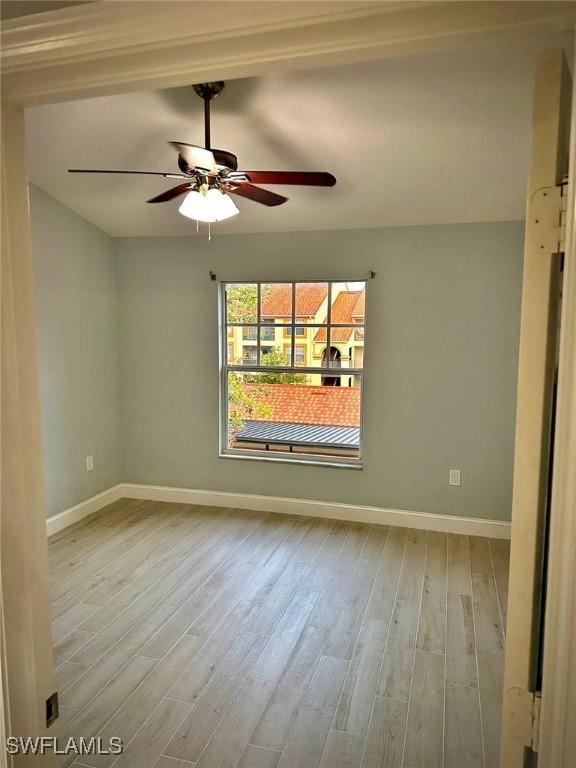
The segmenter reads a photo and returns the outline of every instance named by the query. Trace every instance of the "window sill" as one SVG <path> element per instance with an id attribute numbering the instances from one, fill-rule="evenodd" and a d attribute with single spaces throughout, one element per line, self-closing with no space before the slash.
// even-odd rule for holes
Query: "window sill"
<path id="1" fill-rule="evenodd" d="M 363 470 L 363 463 L 362 459 L 355 459 L 347 460 L 318 457 L 308 457 L 300 455 L 269 455 L 269 452 L 261 451 L 249 451 L 228 449 L 219 451 L 219 458 L 239 460 L 248 460 L 287 464 L 292 464 L 341 469 Z"/>

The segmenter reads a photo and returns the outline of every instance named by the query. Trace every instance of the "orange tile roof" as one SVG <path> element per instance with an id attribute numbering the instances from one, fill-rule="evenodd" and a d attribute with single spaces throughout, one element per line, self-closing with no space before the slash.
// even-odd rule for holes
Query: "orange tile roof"
<path id="1" fill-rule="evenodd" d="M 291 318 L 292 302 L 292 284 L 278 284 L 270 287 L 262 299 L 261 313 L 263 318 Z M 315 317 L 327 295 L 327 284 L 315 283 L 296 284 L 296 309 L 298 317 Z"/>
<path id="2" fill-rule="evenodd" d="M 365 289 L 359 292 L 358 299 L 352 313 L 352 318 L 357 319 L 363 321 L 365 317 Z"/>
<path id="3" fill-rule="evenodd" d="M 337 296 L 333 303 L 331 314 L 331 322 L 336 323 L 348 323 L 353 324 L 353 318 L 357 307 L 364 293 L 363 291 L 341 291 Z M 349 340 L 352 334 L 352 328 L 333 328 L 331 332 L 331 341 L 336 342 L 345 342 Z M 325 328 L 320 328 L 316 334 L 314 340 L 318 342 L 326 341 L 327 337 L 327 332 Z M 327 322 L 326 318 L 322 321 Z"/>
<path id="4" fill-rule="evenodd" d="M 247 390 L 271 407 L 272 413 L 265 418 L 249 417 L 253 420 L 289 423 L 332 425 L 358 427 L 360 423 L 360 387 L 311 386 L 298 384 L 244 384 Z"/>

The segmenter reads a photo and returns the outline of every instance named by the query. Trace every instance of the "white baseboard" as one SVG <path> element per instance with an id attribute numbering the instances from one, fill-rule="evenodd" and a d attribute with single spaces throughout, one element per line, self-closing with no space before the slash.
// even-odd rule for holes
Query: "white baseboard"
<path id="1" fill-rule="evenodd" d="M 172 502 L 290 514 L 414 528 L 418 529 L 503 539 L 510 539 L 511 527 L 509 522 L 383 508 L 259 495 L 136 484 L 121 484 L 121 497 L 137 499 Z"/>
<path id="2" fill-rule="evenodd" d="M 47 518 L 47 536 L 50 536 L 79 521 L 91 514 L 119 499 L 125 495 L 123 491 L 124 485 L 118 484 L 88 499 L 53 516 Z"/>
<path id="3" fill-rule="evenodd" d="M 193 504 L 205 506 L 246 509 L 269 512 L 345 520 L 375 524 L 398 526 L 426 530 L 503 539 L 510 539 L 511 527 L 509 522 L 384 508 L 249 494 L 138 484 L 120 483 L 62 512 L 47 519 L 47 536 L 52 535 L 121 498 L 125 498 Z"/>

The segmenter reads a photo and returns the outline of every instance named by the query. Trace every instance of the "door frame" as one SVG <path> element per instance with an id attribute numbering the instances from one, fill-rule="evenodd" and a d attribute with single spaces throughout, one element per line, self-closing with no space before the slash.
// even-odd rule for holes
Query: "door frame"
<path id="1" fill-rule="evenodd" d="M 10 196 L 2 194 L 2 230 L 1 405 L 2 417 L 0 531 L 2 554 L 0 587 L 6 622 L 1 628 L 4 715 L 26 735 L 44 734 L 44 701 L 54 688 L 53 660 L 45 653 L 51 642 L 48 599 L 40 421 L 36 360 L 30 231 L 24 146 L 23 108 L 36 104 L 180 85 L 203 80 L 256 76 L 265 72 L 339 64 L 462 46 L 488 37 L 512 35 L 521 29 L 574 28 L 574 3 L 559 2 L 357 2 L 334 2 L 327 0 L 282 3 L 235 0 L 231 2 L 179 1 L 141 2 L 135 16 L 135 1 L 118 0 L 63 9 L 5 22 L 2 31 L 2 69 L 3 187 L 10 185 Z M 550 566 L 544 715 L 541 735 L 544 754 L 558 755 L 570 746 L 569 716 L 576 711 L 576 668 L 568 666 L 572 649 L 567 642 L 576 627 L 576 569 L 568 543 L 576 544 L 576 525 L 569 519 L 576 505 L 576 485 L 569 471 L 576 463 L 576 277 L 573 225 L 566 257 L 563 330 L 561 344 L 561 386 L 558 404 L 551 549 L 554 554 Z M 574 222 L 574 168 L 572 164 L 570 222 Z M 543 768 L 563 765 L 557 762 L 542 762 Z M 6 676 L 7 666 L 19 674 Z M 0 763 L 7 756 L 0 748 Z M 14 763 L 25 765 L 24 757 Z"/>
<path id="2" fill-rule="evenodd" d="M 501 765 L 524 767 L 526 748 L 537 749 L 534 718 L 538 716 L 541 686 L 539 671 L 542 650 L 541 631 L 546 591 L 544 573 L 552 450 L 555 368 L 559 340 L 558 326 L 562 273 L 560 211 L 566 198 L 560 185 L 569 167 L 569 128 L 572 111 L 571 97 L 572 84 L 565 50 L 556 49 L 543 52 L 536 61 L 533 95 L 531 167 L 528 179 L 517 394 L 510 565 L 506 638 L 508 645 L 505 661 L 501 756 Z"/>
<path id="3" fill-rule="evenodd" d="M 576 96 L 572 100 L 570 150 L 570 176 L 568 194 L 559 358 L 557 406 L 554 448 L 554 468 L 552 481 L 547 578 L 548 585 L 544 620 L 542 704 L 539 745 L 539 764 L 541 768 L 569 765 L 568 758 L 573 760 L 576 753 L 576 693 L 576 568 L 574 554 L 576 550 L 576 389 L 576 186 L 574 179 L 576 160 Z M 573 72 L 576 73 L 576 55 L 575 51 Z"/>

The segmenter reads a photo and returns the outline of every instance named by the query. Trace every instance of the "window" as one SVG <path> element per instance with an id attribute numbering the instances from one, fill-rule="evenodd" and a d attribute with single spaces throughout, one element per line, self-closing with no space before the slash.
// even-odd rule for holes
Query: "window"
<path id="1" fill-rule="evenodd" d="M 256 364 L 257 360 L 257 351 L 256 347 L 248 347 L 243 349 L 243 365 L 247 365 Z"/>
<path id="2" fill-rule="evenodd" d="M 296 337 L 304 337 L 306 334 L 306 329 L 302 326 L 296 326 L 294 329 L 294 333 Z M 289 325 L 284 328 L 284 334 L 287 338 L 292 336 L 292 327 L 293 326 Z"/>
<path id="3" fill-rule="evenodd" d="M 257 328 L 253 327 L 244 327 L 242 330 L 242 336 L 243 340 L 251 340 L 255 341 L 257 338 Z"/>
<path id="4" fill-rule="evenodd" d="M 261 339 L 264 341 L 275 341 L 276 328 L 273 326 L 269 327 L 263 327 L 262 332 Z M 263 323 L 269 325 L 274 322 L 272 320 L 263 320 Z"/>
<path id="5" fill-rule="evenodd" d="M 365 281 L 315 281 L 311 282 L 240 283 L 221 283 L 221 292 L 223 349 L 227 351 L 226 359 L 221 361 L 221 455 L 361 467 L 362 421 L 362 397 L 364 378 Z M 236 339 L 241 351 L 235 360 L 226 341 L 231 336 Z"/>
<path id="6" fill-rule="evenodd" d="M 302 344 L 295 344 L 294 349 L 294 358 L 296 366 L 304 366 L 306 363 L 306 346 Z M 292 345 L 284 345 L 284 352 L 290 365 L 292 358 Z"/>

